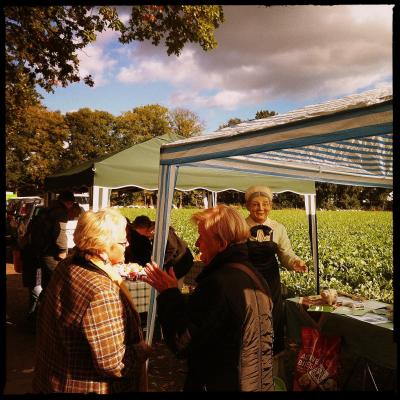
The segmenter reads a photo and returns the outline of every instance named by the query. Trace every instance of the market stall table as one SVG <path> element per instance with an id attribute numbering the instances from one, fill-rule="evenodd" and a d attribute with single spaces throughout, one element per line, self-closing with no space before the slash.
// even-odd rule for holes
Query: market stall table
<path id="1" fill-rule="evenodd" d="M 140 281 L 134 281 L 126 280 L 122 283 L 127 286 L 131 295 L 137 310 L 140 313 L 148 312 L 149 303 L 150 299 L 150 295 L 151 287 L 147 283 Z"/>
<path id="2" fill-rule="evenodd" d="M 342 337 L 342 350 L 351 352 L 356 355 L 359 359 L 364 360 L 364 364 L 373 379 L 368 365 L 368 361 L 372 362 L 378 365 L 395 371 L 397 367 L 397 346 L 394 340 L 393 323 L 389 322 L 377 324 L 372 323 L 346 315 L 342 315 L 330 312 L 307 312 L 307 308 L 302 304 L 299 303 L 300 297 L 286 299 L 285 304 L 287 328 L 286 334 L 287 338 L 301 345 L 301 329 L 303 326 L 316 328 L 323 334 L 328 335 L 338 335 Z"/>
<path id="3" fill-rule="evenodd" d="M 140 313 L 147 313 L 148 311 L 150 299 L 151 286 L 144 282 L 138 280 L 134 281 L 128 280 L 124 280 L 123 283 L 128 289 L 131 295 L 137 310 Z M 187 286 L 186 283 L 182 289 L 182 293 L 187 294 L 192 289 L 193 285 Z M 198 273 L 198 271 L 195 272 Z M 192 282 L 192 280 L 189 281 Z"/>

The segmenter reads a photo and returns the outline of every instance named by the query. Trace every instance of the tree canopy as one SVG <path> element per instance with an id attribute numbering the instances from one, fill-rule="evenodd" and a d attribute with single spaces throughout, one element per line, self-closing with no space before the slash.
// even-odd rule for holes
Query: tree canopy
<path id="1" fill-rule="evenodd" d="M 205 125 L 203 121 L 200 121 L 196 113 L 184 108 L 176 108 L 170 112 L 170 121 L 172 128 L 173 132 L 184 137 L 191 137 L 200 135 L 204 131 Z"/>
<path id="2" fill-rule="evenodd" d="M 119 150 L 118 141 L 118 135 L 115 129 L 115 117 L 110 113 L 105 111 L 93 110 L 87 108 L 83 108 L 75 112 L 66 113 L 65 117 L 65 121 L 68 127 L 68 137 L 66 147 L 63 152 L 64 156 L 64 163 L 59 167 L 66 169 L 72 166 L 81 164 L 82 162 L 93 160 L 103 155 L 109 154 L 115 151 Z"/>
<path id="3" fill-rule="evenodd" d="M 179 55 L 186 43 L 198 43 L 204 51 L 217 47 L 214 32 L 224 20 L 222 6 L 202 5 L 132 5 L 129 21 L 124 25 L 116 7 L 83 5 L 79 6 L 7 6 L 3 8 L 5 25 L 5 78 L 7 167 L 6 178 L 7 187 L 14 190 L 21 184 L 27 181 L 40 181 L 44 172 L 52 173 L 57 166 L 57 162 L 43 159 L 42 173 L 24 172 L 27 160 L 33 161 L 34 146 L 31 142 L 38 137 L 41 130 L 39 121 L 27 123 L 27 118 L 32 112 L 31 106 L 36 108 L 37 113 L 47 114 L 49 120 L 53 119 L 53 115 L 41 106 L 41 97 L 35 88 L 40 87 L 49 92 L 53 92 L 56 86 L 63 87 L 82 80 L 91 87 L 95 84 L 91 76 L 80 77 L 78 52 L 96 40 L 98 34 L 108 29 L 119 32 L 119 41 L 124 44 L 137 40 L 141 41 L 148 40 L 154 45 L 164 44 L 168 55 Z M 107 112 L 84 109 L 76 113 L 69 113 L 65 120 L 58 114 L 60 128 L 65 123 L 71 124 L 62 152 L 58 146 L 59 140 L 58 133 L 49 133 L 49 141 L 42 148 L 53 145 L 53 154 L 61 159 L 59 168 L 87 157 L 92 158 L 103 152 L 107 153 L 118 147 L 130 145 L 144 139 L 142 128 L 138 137 L 134 138 L 119 131 L 114 117 Z M 183 128 L 176 118 L 173 128 L 168 110 L 163 110 L 164 120 L 145 116 L 153 111 L 144 107 L 139 116 L 129 115 L 136 121 L 129 120 L 129 124 L 144 128 L 152 127 L 148 131 L 149 137 L 166 133 L 172 129 L 184 129 L 198 135 L 198 128 L 188 114 L 184 124 L 193 126 Z M 96 122 L 91 129 L 86 125 L 91 118 Z M 83 136 L 89 132 L 96 132 L 96 138 Z M 93 149 L 96 141 L 102 144 L 101 150 Z M 127 124 L 129 119 L 126 115 L 125 121 L 121 116 L 122 125 Z"/>
<path id="4" fill-rule="evenodd" d="M 271 116 L 277 115 L 278 114 L 274 111 L 264 110 L 260 110 L 256 112 L 255 119 L 260 119 L 267 118 Z"/>
<path id="5" fill-rule="evenodd" d="M 130 18 L 126 26 L 121 20 L 115 7 L 107 6 L 58 6 L 28 7 L 24 6 L 4 7 L 6 40 L 6 81 L 17 84 L 17 75 L 25 75 L 32 88 L 36 84 L 48 91 L 52 91 L 55 85 L 67 86 L 70 82 L 80 82 L 78 51 L 96 40 L 97 34 L 109 29 L 120 32 L 119 42 L 126 44 L 134 40 L 151 40 L 152 44 L 157 45 L 163 40 L 169 54 L 179 55 L 186 42 L 199 43 L 204 50 L 209 50 L 218 46 L 213 33 L 224 20 L 222 6 L 185 6 L 181 5 L 161 6 L 146 6 L 132 6 Z M 95 84 L 89 74 L 82 79 L 89 85 Z"/>
<path id="6" fill-rule="evenodd" d="M 243 122 L 249 121 L 251 119 L 245 120 L 241 120 L 240 118 L 234 117 L 229 119 L 227 123 L 219 126 L 219 130 L 220 129 L 228 127 L 232 127 L 239 124 Z M 279 114 L 278 113 L 274 111 L 264 110 L 258 110 L 255 115 L 255 119 L 259 119 L 266 118 Z"/>
<path id="7" fill-rule="evenodd" d="M 29 186 L 40 188 L 43 184 L 45 177 L 62 171 L 85 162 L 94 160 L 102 156 L 120 151 L 133 145 L 167 133 L 183 134 L 187 137 L 200 134 L 203 126 L 197 115 L 191 111 L 183 108 L 170 111 L 166 107 L 156 104 L 152 104 L 135 108 L 119 116 L 115 116 L 105 111 L 84 108 L 63 115 L 59 112 L 48 111 L 45 107 L 39 105 L 27 107 L 20 120 L 19 128 L 12 134 L 6 136 L 6 177 L 9 188 L 14 189 Z"/>
<path id="8" fill-rule="evenodd" d="M 168 108 L 157 104 L 135 107 L 133 110 L 125 112 L 120 116 L 118 117 L 116 122 L 118 131 L 120 132 L 123 145 L 126 147 L 152 138 L 158 136 L 172 132 L 171 124 L 169 119 Z"/>
<path id="9" fill-rule="evenodd" d="M 62 164 L 63 158 L 64 144 L 68 136 L 68 129 L 65 123 L 64 118 L 59 112 L 50 112 L 44 107 L 38 105 L 27 107 L 20 121 L 21 123 L 18 129 L 11 135 L 6 135 L 6 178 L 7 182 L 12 189 L 23 186 L 40 183 L 49 172 L 57 170 Z"/>

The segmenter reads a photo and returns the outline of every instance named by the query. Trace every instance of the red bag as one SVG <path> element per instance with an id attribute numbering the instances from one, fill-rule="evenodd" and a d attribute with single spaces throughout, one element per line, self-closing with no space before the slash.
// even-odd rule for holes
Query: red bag
<path id="1" fill-rule="evenodd" d="M 23 269 L 22 255 L 20 249 L 14 249 L 13 252 L 13 259 L 14 271 L 17 273 L 22 273 Z"/>
<path id="2" fill-rule="evenodd" d="M 302 340 L 302 346 L 299 351 L 296 362 L 293 389 L 295 391 L 333 391 L 338 390 L 337 380 L 340 361 L 340 352 L 341 336 L 326 336 L 321 334 L 318 330 L 308 327 L 303 327 L 301 332 Z"/>

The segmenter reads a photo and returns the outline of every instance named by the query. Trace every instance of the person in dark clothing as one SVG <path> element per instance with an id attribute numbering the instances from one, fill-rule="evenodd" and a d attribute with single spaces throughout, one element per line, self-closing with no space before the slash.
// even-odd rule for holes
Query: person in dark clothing
<path id="1" fill-rule="evenodd" d="M 152 241 L 146 236 L 139 233 L 135 228 L 135 224 L 128 220 L 127 227 L 127 239 L 130 245 L 126 248 L 125 255 L 125 263 L 137 263 L 142 266 L 147 265 L 145 264 L 151 260 L 152 250 Z"/>
<path id="2" fill-rule="evenodd" d="M 155 222 L 145 215 L 139 215 L 130 226 L 130 234 L 127 235 L 130 246 L 126 249 L 126 259 L 131 259 L 132 261 L 144 266 L 151 261 L 155 226 Z M 180 290 L 183 286 L 185 276 L 193 266 L 194 258 L 186 243 L 177 235 L 174 229 L 170 226 L 167 242 L 164 260 L 164 270 L 168 270 L 172 265 L 175 275 L 178 280 L 178 287 Z M 154 340 L 159 341 L 163 338 L 158 318 L 156 317 L 154 329 Z"/>
<path id="3" fill-rule="evenodd" d="M 125 262 L 136 262 L 142 266 L 151 261 L 151 257 L 154 237 L 155 222 L 151 220 L 146 215 L 142 215 L 135 218 L 131 226 L 130 238 L 128 234 L 129 245 L 126 252 L 126 260 L 133 260 Z M 166 270 L 172 266 L 178 280 L 180 280 L 180 286 L 183 286 L 183 278 L 193 266 L 194 259 L 192 254 L 186 243 L 175 232 L 174 228 L 170 227 L 167 242 L 164 260 L 164 269 Z"/>
<path id="4" fill-rule="evenodd" d="M 42 273 L 42 288 L 45 290 L 50 280 L 52 274 L 59 262 L 67 257 L 68 241 L 66 231 L 66 225 L 68 221 L 68 210 L 73 207 L 75 200 L 74 193 L 67 191 L 60 193 L 57 199 L 50 207 L 48 217 L 51 221 L 51 240 L 49 245 L 44 254 L 40 258 L 40 262 Z"/>
<path id="5" fill-rule="evenodd" d="M 249 234 L 249 229 L 242 215 L 235 208 L 222 204 L 215 207 L 193 214 L 192 220 L 197 224 L 199 235 L 196 245 L 199 249 L 204 268 L 197 278 L 197 286 L 187 302 L 177 287 L 177 280 L 172 267 L 166 273 L 154 262 L 147 264 L 142 280 L 153 286 L 159 293 L 157 300 L 158 315 L 167 346 L 176 354 L 187 359 L 188 368 L 184 391 L 273 391 L 272 362 L 272 304 L 267 285 L 260 274 L 255 270 L 248 258 L 247 241 Z"/>
<path id="6" fill-rule="evenodd" d="M 27 317 L 28 322 L 32 322 L 32 329 L 36 321 L 36 316 L 39 298 L 39 296 L 42 290 L 41 281 L 41 275 L 42 273 L 37 255 L 31 245 L 29 243 L 21 250 L 21 254 L 23 263 L 22 278 L 23 286 L 27 288 L 29 293 L 29 297 Z"/>
<path id="7" fill-rule="evenodd" d="M 307 267 L 305 262 L 296 255 L 293 250 L 285 228 L 282 224 L 269 218 L 269 214 L 272 208 L 272 191 L 267 186 L 251 186 L 245 193 L 246 206 L 249 212 L 249 216 L 245 219 L 250 228 L 251 235 L 248 241 L 249 257 L 253 264 L 262 275 L 268 284 L 271 291 L 273 304 L 274 352 L 274 375 L 285 379 L 283 364 L 284 338 L 284 325 L 283 302 L 281 292 L 281 285 L 278 258 L 281 265 L 285 268 L 299 272 L 307 272 Z"/>

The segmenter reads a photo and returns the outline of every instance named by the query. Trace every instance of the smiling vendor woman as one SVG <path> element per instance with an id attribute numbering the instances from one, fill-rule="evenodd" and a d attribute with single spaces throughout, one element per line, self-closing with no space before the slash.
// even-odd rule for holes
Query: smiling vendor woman
<path id="1" fill-rule="evenodd" d="M 298 257 L 294 252 L 287 234 L 286 228 L 280 223 L 269 218 L 269 214 L 272 208 L 272 192 L 270 188 L 266 186 L 253 186 L 248 188 L 245 194 L 246 207 L 250 214 L 246 219 L 246 221 L 250 228 L 251 235 L 248 241 L 249 258 L 253 264 L 262 275 L 269 285 L 272 297 L 273 305 L 273 318 L 274 340 L 273 350 L 274 356 L 274 376 L 282 375 L 283 371 L 280 365 L 284 348 L 284 332 L 283 309 L 278 258 L 281 265 L 286 268 L 298 272 L 307 272 L 307 267 L 305 262 Z"/>

